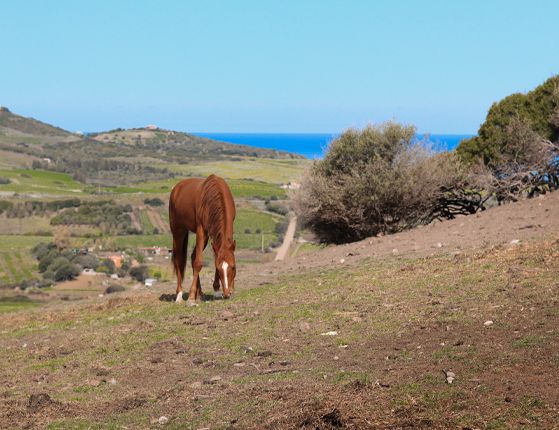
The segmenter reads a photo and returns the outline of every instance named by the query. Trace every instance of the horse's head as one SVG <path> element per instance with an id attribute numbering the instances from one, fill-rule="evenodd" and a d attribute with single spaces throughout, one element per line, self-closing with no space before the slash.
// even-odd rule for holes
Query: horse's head
<path id="1" fill-rule="evenodd" d="M 230 297 L 233 298 L 234 292 L 234 280 L 236 273 L 236 267 L 234 253 L 236 246 L 236 240 L 229 244 L 228 245 L 225 241 L 219 249 L 212 241 L 212 246 L 214 253 L 214 258 L 216 266 L 223 289 L 223 297 L 226 299 Z"/>

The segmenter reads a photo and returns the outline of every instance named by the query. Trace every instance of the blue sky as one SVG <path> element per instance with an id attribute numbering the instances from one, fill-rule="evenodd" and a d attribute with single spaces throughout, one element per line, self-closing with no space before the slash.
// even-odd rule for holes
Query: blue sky
<path id="1" fill-rule="evenodd" d="M 512 93 L 529 91 L 559 71 L 559 46 L 559 1 L 285 1 L 128 1 L 115 0 L 87 2 L 63 1 L 4 2 L 0 15 L 0 104 L 19 114 L 28 116 L 74 131 L 95 131 L 151 125 L 188 132 L 284 132 L 337 133 L 347 127 L 398 117 L 401 121 L 417 124 L 419 132 L 467 134 L 476 133 L 491 104 Z"/>

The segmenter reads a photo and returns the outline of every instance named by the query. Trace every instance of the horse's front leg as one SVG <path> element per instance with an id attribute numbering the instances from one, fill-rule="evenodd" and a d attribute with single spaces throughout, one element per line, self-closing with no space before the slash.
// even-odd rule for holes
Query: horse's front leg
<path id="1" fill-rule="evenodd" d="M 198 226 L 196 233 L 196 243 L 195 250 L 193 254 L 193 259 L 192 263 L 193 273 L 193 281 L 190 290 L 189 299 L 188 297 L 187 304 L 189 306 L 193 306 L 197 304 L 196 296 L 197 292 L 200 291 L 200 296 L 198 300 L 201 300 L 201 287 L 199 278 L 199 274 L 203 266 L 203 252 L 205 240 L 205 235 L 202 226 Z"/>
<path id="2" fill-rule="evenodd" d="M 223 299 L 223 295 L 222 294 L 219 290 L 220 290 L 220 286 L 219 273 L 217 269 L 216 268 L 214 281 L 213 285 L 214 293 L 214 300 L 221 300 Z"/>

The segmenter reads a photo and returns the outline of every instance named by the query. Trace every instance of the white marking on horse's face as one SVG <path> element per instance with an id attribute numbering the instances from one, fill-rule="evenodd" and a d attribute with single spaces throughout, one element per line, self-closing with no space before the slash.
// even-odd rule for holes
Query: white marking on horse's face
<path id="1" fill-rule="evenodd" d="M 222 264 L 222 268 L 224 273 L 224 280 L 225 284 L 224 293 L 229 290 L 228 283 L 227 271 L 228 267 L 229 266 L 227 262 L 223 262 Z"/>

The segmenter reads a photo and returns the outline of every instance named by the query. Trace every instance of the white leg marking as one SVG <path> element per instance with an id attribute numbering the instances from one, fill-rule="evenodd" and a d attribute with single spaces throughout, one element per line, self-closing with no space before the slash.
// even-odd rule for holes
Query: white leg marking
<path id="1" fill-rule="evenodd" d="M 220 291 L 216 291 L 214 294 L 214 300 L 222 300 L 223 298 L 223 296 L 221 292 Z"/>
<path id="2" fill-rule="evenodd" d="M 228 264 L 227 262 L 223 262 L 222 266 L 224 274 L 225 284 L 224 292 L 229 290 L 228 286 L 228 282 L 227 273 Z"/>
<path id="3" fill-rule="evenodd" d="M 183 302 L 182 292 L 181 291 L 178 295 L 177 293 L 176 303 L 180 303 Z"/>

